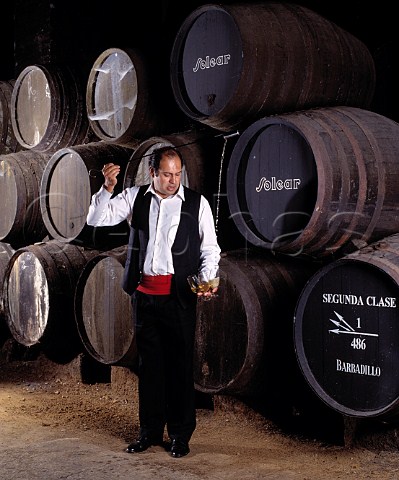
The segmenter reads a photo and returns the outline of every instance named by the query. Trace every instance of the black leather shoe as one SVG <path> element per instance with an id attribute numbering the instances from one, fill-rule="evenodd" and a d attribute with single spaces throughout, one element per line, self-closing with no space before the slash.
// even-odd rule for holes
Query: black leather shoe
<path id="1" fill-rule="evenodd" d="M 171 444 L 170 451 L 170 455 L 175 458 L 179 458 L 187 455 L 190 451 L 188 444 L 188 443 L 182 440 L 178 439 L 173 439 Z"/>
<path id="2" fill-rule="evenodd" d="M 141 437 L 132 443 L 126 448 L 126 452 L 129 453 L 138 453 L 143 452 L 153 445 L 160 445 L 162 444 L 162 440 L 158 442 L 159 441 L 154 441 L 150 439 L 147 437 Z"/>

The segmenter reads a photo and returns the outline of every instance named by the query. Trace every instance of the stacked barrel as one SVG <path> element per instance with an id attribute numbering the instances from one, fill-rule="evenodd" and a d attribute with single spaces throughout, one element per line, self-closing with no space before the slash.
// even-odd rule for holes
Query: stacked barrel
<path id="1" fill-rule="evenodd" d="M 180 150 L 185 160 L 182 183 L 202 193 L 211 202 L 222 252 L 220 295 L 211 302 L 198 302 L 195 360 L 195 388 L 206 393 L 263 397 L 272 405 L 292 405 L 299 374 L 304 376 L 316 394 L 334 410 L 353 416 L 370 408 L 372 416 L 386 410 L 376 401 L 357 399 L 351 407 L 350 390 L 357 390 L 357 378 L 381 379 L 379 375 L 363 374 L 366 367 L 393 377 L 393 368 L 382 368 L 370 350 L 396 364 L 394 353 L 374 335 L 363 342 L 364 332 L 375 333 L 380 327 L 363 329 L 366 313 L 356 314 L 359 326 L 343 324 L 349 313 L 340 308 L 350 303 L 335 299 L 360 298 L 360 288 L 373 285 L 373 275 L 387 277 L 392 271 L 390 263 L 383 274 L 377 259 L 367 271 L 368 281 L 361 281 L 365 262 L 359 248 L 399 232 L 397 191 L 399 186 L 399 126 L 393 121 L 369 110 L 375 89 L 375 66 L 369 50 L 358 38 L 306 7 L 283 2 L 224 5 L 207 4 L 192 11 L 178 29 L 170 54 L 170 85 L 157 81 L 157 70 L 144 53 L 135 47 L 106 49 L 93 61 L 87 79 L 75 70 L 55 65 L 31 65 L 23 69 L 12 84 L 0 83 L 0 99 L 7 110 L 6 148 L 0 156 L 0 184 L 5 206 L 0 224 L 0 237 L 6 253 L 1 258 L 1 312 L 14 339 L 26 346 L 42 344 L 46 354 L 59 361 L 68 361 L 82 349 L 102 364 L 132 366 L 136 360 L 130 298 L 120 289 L 128 235 L 127 222 L 112 228 L 89 228 L 85 222 L 91 197 L 102 185 L 101 167 L 110 161 L 122 165 L 116 191 L 148 183 L 148 157 L 155 148 L 169 144 Z M 386 290 L 366 295 L 378 303 L 362 307 L 390 313 L 390 326 L 396 317 L 395 285 L 388 279 Z M 366 352 L 371 358 L 356 360 L 334 352 L 341 339 L 354 355 Z M 347 388 L 334 391 L 333 370 L 337 381 L 346 376 Z M 321 327 L 322 322 L 339 324 L 340 336 Z M 320 282 L 331 273 L 339 273 L 338 280 Z M 347 371 L 358 364 L 362 374 Z M 378 380 L 371 387 L 379 395 Z M 347 270 L 354 277 L 346 281 Z"/>
<path id="2" fill-rule="evenodd" d="M 323 267 L 312 277 L 299 297 L 295 319 L 295 342 L 298 360 L 305 377 L 314 391 L 328 406 L 345 415 L 364 419 L 376 417 L 385 420 L 397 416 L 399 387 L 398 367 L 398 296 L 399 234 L 393 234 L 336 260 Z"/>
<path id="3" fill-rule="evenodd" d="M 231 292 L 228 299 L 222 296 L 211 306 L 203 304 L 199 306 L 196 359 L 196 380 L 198 388 L 208 392 L 246 395 L 265 381 L 269 397 L 273 395 L 273 385 L 283 392 L 287 380 L 286 353 L 295 350 L 301 371 L 314 392 L 332 409 L 350 416 L 375 416 L 392 411 L 398 384 L 390 366 L 397 365 L 396 350 L 376 334 L 386 323 L 381 316 L 385 312 L 393 320 L 397 314 L 397 293 L 373 290 L 393 268 L 384 261 L 386 273 L 381 273 L 377 259 L 367 271 L 368 280 L 358 260 L 365 258 L 358 252 L 352 261 L 350 253 L 399 231 L 398 200 L 399 125 L 392 120 L 369 110 L 375 88 L 375 69 L 370 53 L 358 39 L 310 10 L 294 5 L 273 2 L 253 5 L 205 5 L 192 12 L 182 25 L 176 37 L 171 57 L 171 79 L 177 103 L 190 118 L 220 131 L 230 133 L 237 129 L 239 135 L 228 161 L 226 183 L 229 211 L 241 235 L 257 252 L 256 258 L 228 251 L 222 261 L 222 290 Z M 294 283 L 299 290 L 295 292 L 273 280 L 275 290 L 272 294 L 263 280 L 246 278 L 246 268 L 253 272 L 259 270 L 259 250 L 263 251 L 261 263 L 266 279 L 274 278 L 271 270 L 279 266 L 282 258 L 289 266 L 295 257 L 304 259 L 308 278 Z M 279 348 L 273 348 L 276 337 L 265 343 L 273 322 L 287 323 L 285 336 L 279 335 Z M 269 300 L 280 314 L 266 308 L 261 315 L 253 313 L 259 298 Z M 347 298 L 359 298 L 367 284 L 369 304 L 354 307 Z M 251 291 L 249 303 L 241 288 L 244 282 L 256 290 L 261 285 L 261 294 Z M 262 317 L 263 327 L 253 336 L 253 322 Z M 382 382 L 388 385 L 392 394 L 384 396 Z M 376 258 L 389 255 L 376 246 Z M 343 258 L 336 268 L 324 266 Z M 389 241 L 389 252 L 395 248 L 396 241 Z M 354 308 L 363 308 L 362 313 L 354 314 Z M 345 324 L 349 316 L 356 325 Z M 375 327 L 361 328 L 371 322 Z M 351 308 L 350 316 L 342 311 Z"/>

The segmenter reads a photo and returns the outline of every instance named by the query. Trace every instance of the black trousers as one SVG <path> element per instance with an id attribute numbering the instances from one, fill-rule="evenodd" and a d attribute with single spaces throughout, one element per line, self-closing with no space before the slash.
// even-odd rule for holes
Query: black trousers
<path id="1" fill-rule="evenodd" d="M 138 354 L 139 408 L 140 434 L 156 440 L 162 439 L 165 427 L 170 438 L 177 438 L 188 442 L 196 426 L 195 393 L 193 375 L 193 356 L 196 316 L 196 308 L 195 303 L 184 310 L 173 295 L 150 295 L 136 291 L 132 298 L 135 309 L 135 331 Z"/>

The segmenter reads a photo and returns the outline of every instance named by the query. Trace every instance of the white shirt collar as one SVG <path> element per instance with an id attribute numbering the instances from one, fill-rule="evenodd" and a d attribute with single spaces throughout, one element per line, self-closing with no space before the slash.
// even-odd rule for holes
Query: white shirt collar
<path id="1" fill-rule="evenodd" d="M 180 197 L 184 202 L 185 198 L 184 193 L 184 188 L 182 184 L 181 183 L 178 190 L 175 194 L 165 198 L 172 198 L 176 195 Z M 145 193 L 146 194 L 149 192 L 154 193 L 152 194 L 157 195 L 153 186 L 153 182 L 152 181 Z"/>

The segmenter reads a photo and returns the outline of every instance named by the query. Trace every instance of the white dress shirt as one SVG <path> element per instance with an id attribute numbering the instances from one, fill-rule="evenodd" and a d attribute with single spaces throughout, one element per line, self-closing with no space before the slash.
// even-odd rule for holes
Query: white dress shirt
<path id="1" fill-rule="evenodd" d="M 176 194 L 163 198 L 157 194 L 151 184 L 144 195 L 152 195 L 149 218 L 149 239 L 143 269 L 143 273 L 147 275 L 162 275 L 174 273 L 173 262 L 171 248 L 174 242 L 180 219 L 181 206 L 184 199 L 184 189 L 181 184 Z M 87 217 L 87 224 L 93 226 L 113 226 L 125 220 L 131 223 L 134 202 L 140 187 L 136 186 L 126 189 L 114 197 L 103 187 L 96 193 L 92 197 Z M 221 252 L 217 239 L 212 212 L 208 201 L 201 195 L 199 214 L 198 218 L 200 239 L 200 260 L 201 264 L 198 272 L 205 280 L 216 277 Z"/>

